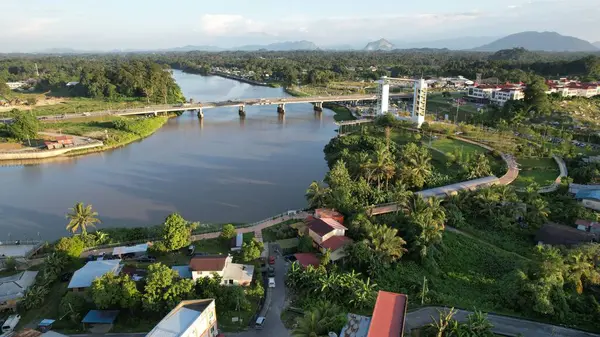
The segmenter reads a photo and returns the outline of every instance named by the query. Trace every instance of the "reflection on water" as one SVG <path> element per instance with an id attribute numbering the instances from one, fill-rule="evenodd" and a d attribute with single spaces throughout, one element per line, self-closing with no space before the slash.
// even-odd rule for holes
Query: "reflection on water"
<path id="1" fill-rule="evenodd" d="M 170 121 L 155 134 L 141 141 L 116 150 L 79 157 L 61 157 L 35 165 L 31 162 L 2 163 L 0 177 L 0 241 L 6 240 L 10 231 L 12 239 L 36 237 L 38 231 L 43 238 L 52 239 L 66 234 L 64 213 L 77 201 L 92 203 L 99 213 L 103 223 L 99 226 L 141 226 L 158 224 L 171 212 L 177 211 L 190 220 L 206 222 L 242 222 L 255 221 L 286 210 L 305 206 L 304 193 L 311 181 L 321 179 L 326 171 L 322 148 L 334 134 L 332 112 L 314 113 L 311 104 L 287 104 L 285 116 L 277 114 L 276 106 L 247 106 L 245 117 L 241 118 L 236 108 L 204 109 L 204 119 L 198 119 L 195 112 L 186 113 Z M 286 96 L 281 89 L 255 86 L 217 77 L 206 77 L 175 72 L 175 76 L 186 97 L 199 101 L 213 101 L 235 99 Z"/>

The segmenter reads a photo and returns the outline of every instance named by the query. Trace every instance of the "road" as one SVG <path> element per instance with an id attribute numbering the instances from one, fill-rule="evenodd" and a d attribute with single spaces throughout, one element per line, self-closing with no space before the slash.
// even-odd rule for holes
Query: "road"
<path id="1" fill-rule="evenodd" d="M 269 307 L 263 309 L 263 313 L 266 309 L 266 319 L 262 330 L 256 330 L 251 328 L 247 331 L 238 333 L 226 333 L 226 337 L 289 337 L 290 333 L 283 324 L 280 318 L 282 312 L 285 306 L 286 295 L 285 280 L 285 275 L 287 271 L 288 265 L 284 260 L 282 255 L 276 252 L 280 252 L 281 250 L 277 244 L 270 244 L 271 255 L 276 256 L 275 271 L 276 287 L 272 289 L 271 300 Z M 265 306 L 269 305 L 265 302 Z"/>
<path id="2" fill-rule="evenodd" d="M 493 332 L 507 336 L 517 336 L 520 334 L 526 337 L 600 337 L 600 335 L 552 325 L 504 316 L 488 314 L 489 321 L 494 325 Z M 411 329 L 421 327 L 432 323 L 432 318 L 439 318 L 438 310 L 449 310 L 439 307 L 426 307 L 410 313 L 406 314 L 405 335 L 409 335 Z M 457 310 L 457 314 L 453 317 L 460 321 L 465 321 L 467 316 L 471 312 L 463 310 Z"/>

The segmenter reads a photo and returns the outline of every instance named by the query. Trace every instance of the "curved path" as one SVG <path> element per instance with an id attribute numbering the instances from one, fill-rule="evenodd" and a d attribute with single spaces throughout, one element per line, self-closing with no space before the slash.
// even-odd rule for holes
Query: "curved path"
<path id="1" fill-rule="evenodd" d="M 600 335 L 554 325 L 510 317 L 492 314 L 487 315 L 489 320 L 494 326 L 492 330 L 495 333 L 507 336 L 516 336 L 521 335 L 527 337 L 600 337 Z M 439 311 L 449 310 L 449 308 L 439 307 L 426 307 L 415 311 L 407 313 L 405 320 L 405 334 L 409 335 L 411 330 L 417 328 L 425 326 L 432 323 L 432 316 L 434 319 L 439 317 Z M 470 311 L 462 310 L 458 310 L 454 318 L 459 321 L 465 321 Z"/>
<path id="2" fill-rule="evenodd" d="M 553 154 L 553 158 L 557 164 L 560 172 L 559 175 L 551 185 L 541 187 L 538 189 L 538 193 L 550 193 L 556 191 L 562 182 L 562 178 L 568 177 L 568 172 L 566 164 L 563 159 Z M 524 192 L 527 190 L 524 188 L 518 188 L 517 191 L 520 192 Z"/>

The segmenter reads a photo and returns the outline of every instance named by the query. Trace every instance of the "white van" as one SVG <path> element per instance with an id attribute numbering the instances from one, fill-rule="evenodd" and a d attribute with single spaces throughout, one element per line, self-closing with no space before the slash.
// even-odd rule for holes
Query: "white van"
<path id="1" fill-rule="evenodd" d="M 20 320 L 20 315 L 16 314 L 17 315 L 13 315 L 9 316 L 2 326 L 2 333 L 13 332 Z"/>
<path id="2" fill-rule="evenodd" d="M 276 287 L 275 282 L 275 278 L 271 277 L 269 278 L 268 279 L 268 287 L 270 288 L 274 288 Z"/>
<path id="3" fill-rule="evenodd" d="M 255 329 L 263 329 L 264 323 L 266 318 L 261 316 L 262 317 L 258 317 L 255 324 Z"/>

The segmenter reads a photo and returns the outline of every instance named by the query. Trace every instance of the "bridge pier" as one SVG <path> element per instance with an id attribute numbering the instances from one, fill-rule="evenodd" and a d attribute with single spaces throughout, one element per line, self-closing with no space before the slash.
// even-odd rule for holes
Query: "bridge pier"
<path id="1" fill-rule="evenodd" d="M 245 116 L 246 114 L 245 109 L 245 105 L 241 105 L 238 110 L 239 116 Z"/>
<path id="2" fill-rule="evenodd" d="M 316 102 L 312 105 L 314 105 L 314 111 L 317 112 L 322 112 L 323 108 L 323 102 Z"/>
<path id="3" fill-rule="evenodd" d="M 279 104 L 278 103 L 278 107 L 277 110 L 278 114 L 285 114 L 285 104 L 283 103 Z"/>
<path id="4" fill-rule="evenodd" d="M 199 119 L 203 119 L 204 117 L 203 111 L 201 107 L 199 110 L 198 108 L 197 115 Z"/>

